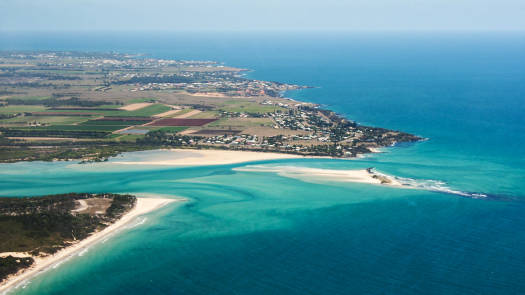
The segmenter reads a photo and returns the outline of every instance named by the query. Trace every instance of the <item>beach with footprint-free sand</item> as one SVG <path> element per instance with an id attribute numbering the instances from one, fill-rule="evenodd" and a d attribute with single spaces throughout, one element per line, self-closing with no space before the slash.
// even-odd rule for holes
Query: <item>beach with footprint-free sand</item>
<path id="1" fill-rule="evenodd" d="M 161 157 L 157 156 L 133 160 L 114 161 L 110 163 L 126 165 L 145 165 L 180 166 L 197 166 L 220 165 L 234 164 L 247 162 L 271 160 L 306 158 L 303 156 L 291 154 L 243 151 L 221 150 L 200 150 L 178 149 L 169 149 L 165 150 L 159 150 L 163 152 Z"/>
<path id="2" fill-rule="evenodd" d="M 223 165 L 245 163 L 260 161 L 309 158 L 324 158 L 329 159 L 329 157 L 313 157 L 290 154 L 258 152 L 246 151 L 216 150 L 200 150 L 171 149 L 167 150 L 162 150 L 155 156 L 139 159 L 110 162 L 113 164 L 130 165 L 173 166 L 200 166 Z M 309 176 L 313 178 L 329 180 L 373 184 L 386 185 L 398 187 L 405 187 L 393 177 L 379 173 L 370 169 L 337 170 L 331 169 L 319 169 L 303 167 L 284 166 L 280 167 L 247 166 L 233 169 L 237 171 L 256 172 L 272 172 L 295 176 Z"/>
<path id="3" fill-rule="evenodd" d="M 61 250 L 54 254 L 43 257 L 33 257 L 35 261 L 31 267 L 11 276 L 0 285 L 0 292 L 4 292 L 17 287 L 56 264 L 79 253 L 79 252 L 104 239 L 109 235 L 121 229 L 136 217 L 155 210 L 169 203 L 177 201 L 181 201 L 185 199 L 147 198 L 138 197 L 134 208 L 113 224 L 81 241 Z M 171 149 L 161 151 L 162 156 L 112 162 L 108 164 L 123 165 L 181 166 L 199 166 L 222 165 L 274 160 L 307 158 L 304 156 L 289 154 L 242 151 L 214 150 L 195 150 Z M 273 172 L 289 176 L 295 176 L 300 177 L 305 176 L 321 179 L 325 179 L 372 184 L 398 186 L 403 186 L 391 177 L 379 178 L 376 173 L 366 169 L 354 170 L 340 170 L 318 169 L 302 167 L 278 167 L 268 168 L 254 165 L 233 169 L 238 171 L 265 172 Z M 10 255 L 17 257 L 25 257 L 32 256 L 28 253 L 0 253 L 4 257 Z"/>
<path id="4" fill-rule="evenodd" d="M 106 238 L 110 235 L 122 229 L 133 220 L 137 217 L 153 211 L 170 203 L 185 200 L 181 198 L 176 199 L 158 198 L 145 198 L 139 197 L 133 209 L 132 209 L 118 220 L 112 224 L 100 231 L 92 234 L 88 237 L 70 246 L 63 249 L 52 255 L 41 257 L 33 257 L 34 261 L 33 265 L 29 268 L 21 270 L 19 273 L 12 275 L 0 284 L 0 294 L 4 294 L 13 289 L 23 284 L 35 276 L 41 274 L 54 265 L 71 257 Z M 10 252 L 8 253 L 0 253 L 3 257 L 11 255 L 15 257 L 25 257 L 32 256 L 28 253 L 24 253 Z"/>

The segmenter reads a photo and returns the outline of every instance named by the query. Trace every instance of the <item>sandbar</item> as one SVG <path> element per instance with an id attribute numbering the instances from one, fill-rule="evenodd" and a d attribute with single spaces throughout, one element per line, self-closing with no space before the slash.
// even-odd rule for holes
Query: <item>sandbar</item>
<path id="1" fill-rule="evenodd" d="M 177 149 L 166 150 L 166 153 L 162 154 L 162 159 L 155 157 L 149 160 L 131 161 L 125 161 L 111 162 L 116 164 L 137 165 L 157 165 L 180 166 L 218 165 L 234 164 L 239 163 L 257 161 L 283 159 L 304 158 L 304 156 L 300 155 L 277 153 L 256 152 L 248 151 L 216 150 L 199 150 Z"/>
<path id="2" fill-rule="evenodd" d="M 394 177 L 377 172 L 372 169 L 360 169 L 346 170 L 326 169 L 291 166 L 277 166 L 255 165 L 235 168 L 233 169 L 237 171 L 254 172 L 271 172 L 276 173 L 282 176 L 299 179 L 306 181 L 320 181 L 343 182 L 351 182 L 402 187 L 407 188 L 403 184 Z"/>

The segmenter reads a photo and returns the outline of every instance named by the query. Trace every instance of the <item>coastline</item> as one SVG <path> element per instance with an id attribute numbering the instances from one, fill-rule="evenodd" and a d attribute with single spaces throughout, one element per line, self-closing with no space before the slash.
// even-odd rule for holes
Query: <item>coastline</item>
<path id="1" fill-rule="evenodd" d="M 170 203 L 182 200 L 173 199 L 153 198 L 137 198 L 137 202 L 134 208 L 132 209 L 118 220 L 100 231 L 92 234 L 84 240 L 65 248 L 52 255 L 44 257 L 33 257 L 35 261 L 29 268 L 21 270 L 19 273 L 9 276 L 4 282 L 0 283 L 0 294 L 5 294 L 13 288 L 17 287 L 21 284 L 46 270 L 62 260 L 69 258 L 75 255 L 79 252 L 97 243 L 116 231 L 122 228 L 136 217 L 153 211 Z M 4 253 L 7 255 L 29 256 L 26 253 Z"/>
<path id="2" fill-rule="evenodd" d="M 162 160 L 155 157 L 148 159 L 140 159 L 136 161 L 122 161 L 112 162 L 108 164 L 137 165 L 170 166 L 180 167 L 183 166 L 202 166 L 221 165 L 245 163 L 268 160 L 318 158 L 339 159 L 339 158 L 312 156 L 306 156 L 290 154 L 249 151 L 212 150 L 167 149 L 162 151 L 169 152 L 162 155 Z M 397 177 L 380 173 L 371 168 L 365 169 L 357 169 L 343 170 L 312 168 L 296 166 L 279 166 L 249 165 L 244 167 L 232 168 L 236 171 L 247 172 L 270 172 L 279 174 L 283 176 L 302 179 L 309 181 L 321 180 L 326 181 L 362 183 L 400 188 L 416 188 L 412 186 L 399 181 Z M 385 151 L 374 148 L 373 153 L 381 153 Z"/>
<path id="3" fill-rule="evenodd" d="M 197 150 L 193 149 L 167 149 L 163 151 L 168 151 L 173 153 L 171 158 L 168 154 L 164 160 L 157 159 L 134 161 L 119 161 L 111 162 L 111 164 L 134 165 L 152 165 L 175 166 L 197 166 L 220 165 L 235 164 L 247 162 L 270 160 L 287 159 L 314 158 L 312 157 L 292 154 L 264 152 L 248 151 L 243 151 L 223 150 L 201 149 Z"/>

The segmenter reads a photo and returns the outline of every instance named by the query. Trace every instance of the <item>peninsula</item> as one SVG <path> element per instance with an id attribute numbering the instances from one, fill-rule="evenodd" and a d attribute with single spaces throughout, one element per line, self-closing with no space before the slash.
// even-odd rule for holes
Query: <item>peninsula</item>
<path id="1" fill-rule="evenodd" d="M 6 51 L 0 54 L 0 162 L 67 160 L 79 159 L 84 162 L 105 160 L 122 152 L 167 148 L 186 149 L 214 149 L 347 158 L 372 152 L 376 148 L 391 146 L 401 142 L 414 142 L 422 139 L 417 136 L 399 131 L 361 125 L 312 103 L 296 101 L 282 97 L 286 91 L 297 90 L 306 87 L 276 82 L 247 79 L 244 69 L 229 67 L 212 61 L 190 61 L 155 59 L 146 56 L 114 53 L 59 52 L 49 51 L 28 52 Z"/>
<path id="2" fill-rule="evenodd" d="M 15 286 L 48 268 L 56 263 L 69 257 L 99 241 L 128 223 L 135 217 L 146 213 L 175 200 L 158 198 L 137 198 L 131 195 L 111 194 L 70 193 L 66 194 L 35 197 L 0 197 L 0 254 L 0 293 Z"/>

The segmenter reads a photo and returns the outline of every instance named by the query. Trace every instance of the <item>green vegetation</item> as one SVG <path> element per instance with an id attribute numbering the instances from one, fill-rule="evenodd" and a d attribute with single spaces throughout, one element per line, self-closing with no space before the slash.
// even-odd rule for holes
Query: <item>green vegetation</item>
<path id="1" fill-rule="evenodd" d="M 284 111 L 285 109 L 281 107 L 277 106 L 269 105 L 263 105 L 253 102 L 244 102 L 237 100 L 227 101 L 224 106 L 220 107 L 220 110 L 228 112 L 248 113 L 261 114 L 269 113 L 277 111 Z"/>
<path id="2" fill-rule="evenodd" d="M 43 111 L 48 112 L 68 112 L 66 113 L 72 112 L 85 113 L 87 112 L 109 117 L 110 116 L 115 116 L 138 117 L 149 117 L 172 109 L 167 106 L 160 104 L 155 104 L 133 111 L 127 111 L 115 109 L 116 110 L 96 110 L 98 109 L 80 110 L 76 109 L 76 110 L 59 111 L 48 109 Z"/>
<path id="3" fill-rule="evenodd" d="M 6 257 L 0 257 L 0 282 L 8 276 L 16 273 L 21 269 L 30 267 L 33 264 L 34 260 L 32 257 L 14 257 L 10 255 Z"/>
<path id="4" fill-rule="evenodd" d="M 145 103 L 143 102 L 151 103 L 155 103 L 156 101 L 156 99 L 154 98 L 135 98 L 137 99 L 132 99 L 128 100 L 129 104 L 136 103 Z"/>
<path id="5" fill-rule="evenodd" d="M 53 131 L 113 131 L 121 129 L 130 126 L 128 125 L 86 125 L 81 124 L 77 125 L 53 125 L 41 127 L 31 127 L 15 128 L 19 130 L 40 131 L 47 131 L 45 130 Z"/>
<path id="6" fill-rule="evenodd" d="M 23 97 L 19 97 L 20 99 L 27 100 L 42 100 L 52 98 L 49 96 L 25 96 Z M 6 98 L 3 99 L 6 100 L 10 98 L 8 97 Z"/>
<path id="7" fill-rule="evenodd" d="M 194 109 L 190 108 L 186 108 L 181 110 L 180 110 L 175 114 L 174 115 L 175 117 L 178 116 L 188 113 L 192 111 L 194 111 Z"/>
<path id="8" fill-rule="evenodd" d="M 161 127 L 157 129 L 154 130 L 157 130 L 162 131 L 168 133 L 177 133 L 185 130 L 189 127 L 179 126 L 171 126 L 169 127 Z"/>
<path id="9" fill-rule="evenodd" d="M 95 230 L 105 226 L 104 223 L 112 221 L 134 205 L 136 198 L 130 195 L 104 194 L 68 193 L 70 194 L 52 195 L 40 197 L 25 197 L 21 198 L 7 197 L 0 198 L 0 245 L 0 252 L 32 252 L 36 255 L 40 252 L 53 253 L 67 245 L 67 241 L 83 239 Z M 85 199 L 99 198 L 112 199 L 112 204 L 103 215 L 74 214 L 70 212 L 77 206 L 75 200 Z"/>
<path id="10" fill-rule="evenodd" d="M 84 239 L 94 231 L 102 229 L 120 217 L 134 206 L 136 198 L 130 195 L 75 193 L 53 195 L 38 197 L 25 197 L 21 198 L 5 197 L 0 198 L 0 252 L 28 252 L 34 255 L 54 253 L 75 241 Z M 103 214 L 78 214 L 71 211 L 77 206 L 76 200 L 93 198 L 110 199 L 112 203 Z M 30 266 L 33 262 L 32 257 L 22 258 L 8 257 L 0 259 L 0 281 L 10 274 L 16 273 L 19 269 Z"/>
<path id="11" fill-rule="evenodd" d="M 106 120 L 90 120 L 84 122 L 78 125 L 87 126 L 127 126 L 142 125 L 148 122 L 146 121 L 126 121 Z"/>
<path id="12" fill-rule="evenodd" d="M 7 106 L 0 106 L 0 114 L 11 114 L 29 112 L 38 112 L 45 111 L 45 107 L 41 105 L 29 105 L 21 106 L 23 105 L 18 105 L 12 106 L 14 105 L 9 105 Z"/>
<path id="13" fill-rule="evenodd" d="M 268 127 L 274 125 L 273 121 L 269 118 L 223 118 L 219 120 L 214 122 L 213 122 L 208 125 L 210 127 L 237 127 L 241 128 L 256 127 L 264 126 Z"/>
<path id="14" fill-rule="evenodd" d="M 13 118 L 0 120 L 0 123 L 7 124 L 15 124 L 26 125 L 30 123 L 37 122 L 41 124 L 58 124 L 63 125 L 74 124 L 82 122 L 87 120 L 87 117 L 73 116 L 69 117 L 67 116 L 18 116 Z"/>
<path id="15" fill-rule="evenodd" d="M 137 140 L 138 139 L 144 138 L 145 135 L 141 134 L 124 134 L 114 139 L 117 140 L 115 141 L 130 143 L 135 143 Z"/>
<path id="16" fill-rule="evenodd" d="M 111 102 L 102 101 L 82 100 L 76 97 L 69 98 L 67 99 L 63 99 L 59 97 L 50 97 L 52 98 L 35 99 L 13 98 L 8 98 L 4 100 L 10 105 L 43 105 L 48 107 L 67 106 L 92 107 L 97 107 L 103 105 L 111 105 Z"/>
<path id="17" fill-rule="evenodd" d="M 36 128 L 22 128 L 18 129 L 12 128 L 0 128 L 0 132 L 6 137 L 54 137 L 77 138 L 102 138 L 108 135 L 110 133 L 105 131 L 99 130 L 77 130 L 79 129 L 68 130 L 60 129 L 58 125 L 50 126 L 57 129 Z M 75 125 L 63 125 L 69 127 L 78 127 Z M 114 128 L 114 126 L 109 126 Z"/>
<path id="18" fill-rule="evenodd" d="M 7 140 L 0 138 L 0 143 L 4 141 L 0 157 L 0 162 L 35 161 L 72 160 L 82 160 L 82 162 L 100 162 L 124 152 L 147 150 L 158 148 L 160 146 L 152 142 L 143 140 L 144 135 L 125 135 L 112 134 L 115 140 L 93 138 L 93 140 L 80 142 L 78 141 L 62 141 L 50 143 L 47 141 L 35 141 L 31 142 L 12 140 Z M 136 140 L 140 140 L 140 144 L 136 144 Z M 121 142 L 119 138 L 125 138 Z M 33 147 L 38 145 L 38 149 Z M 129 141 L 125 140 L 127 137 Z"/>
<path id="19" fill-rule="evenodd" d="M 215 118 L 219 118 L 220 116 L 219 111 L 205 111 L 191 116 L 188 118 L 195 119 L 202 119 Z M 180 113 L 175 114 L 175 116 L 178 116 L 183 113 L 178 112 Z M 191 111 L 193 111 L 192 109 Z"/>
<path id="20" fill-rule="evenodd" d="M 134 77 L 127 80 L 115 82 L 113 82 L 117 85 L 128 84 L 145 83 L 143 84 L 152 83 L 187 83 L 192 82 L 195 80 L 189 77 L 176 75 L 166 75 L 168 76 L 138 77 Z"/>
<path id="21" fill-rule="evenodd" d="M 22 55 L 16 52 L 0 52 L 0 96 L 0 161 L 7 162 L 26 160 L 80 159 L 84 162 L 104 160 L 121 152 L 168 147 L 253 150 L 339 157 L 349 157 L 370 152 L 370 148 L 390 146 L 399 142 L 414 142 L 422 139 L 413 135 L 396 131 L 359 125 L 314 104 L 293 102 L 279 97 L 282 92 L 305 87 L 276 82 L 251 80 L 239 75 L 240 69 L 224 67 L 212 62 L 187 61 L 143 59 L 115 53 L 47 52 L 28 52 Z M 190 118 L 196 120 L 213 118 L 218 119 L 202 127 L 190 127 L 197 133 L 184 135 L 179 134 L 188 127 L 137 126 L 146 123 L 140 117 L 149 117 L 172 110 L 167 104 L 184 108 L 168 117 L 177 117 L 198 109 Z M 120 105 L 144 102 L 152 103 L 143 108 L 132 111 L 120 109 Z M 133 129 L 120 135 L 116 131 L 127 127 Z M 136 134 L 138 128 L 149 130 L 148 134 Z M 129 120 L 102 117 L 136 117 Z M 107 58 L 119 63 L 106 63 Z M 39 115 L 38 112 L 45 112 L 50 116 Z M 94 62 L 86 66 L 86 59 Z"/>

